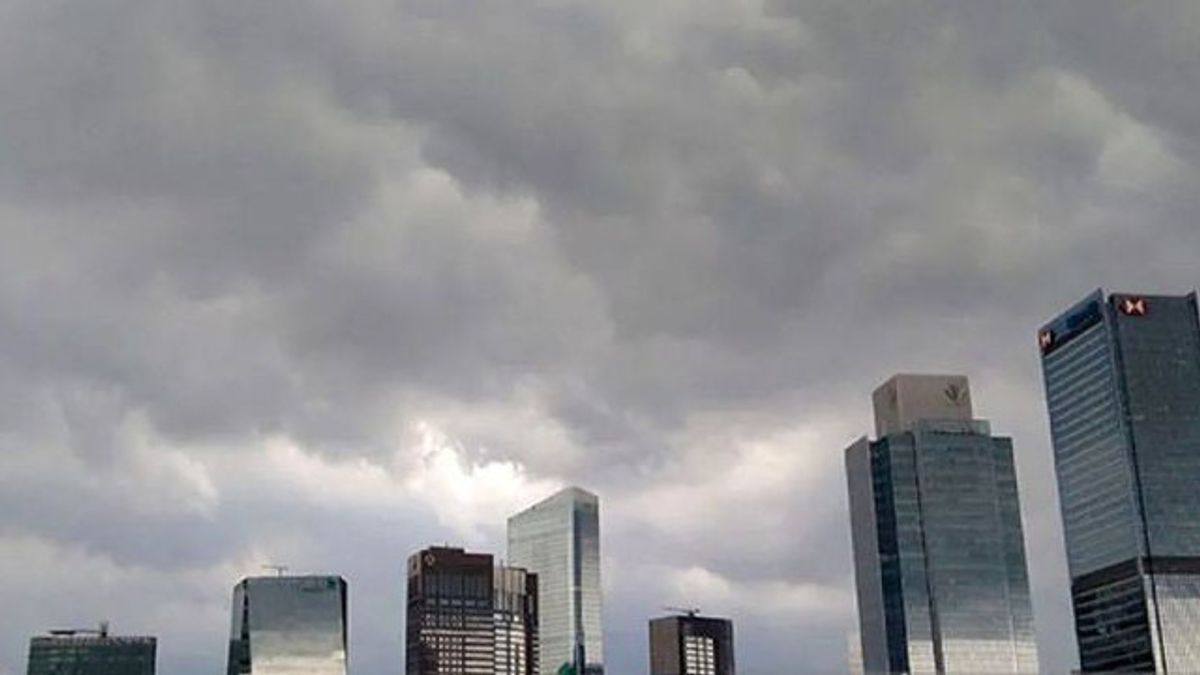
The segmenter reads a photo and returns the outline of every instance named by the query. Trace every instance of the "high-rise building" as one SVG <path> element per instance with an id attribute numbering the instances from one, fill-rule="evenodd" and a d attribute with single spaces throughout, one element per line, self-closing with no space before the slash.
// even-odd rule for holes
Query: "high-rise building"
<path id="1" fill-rule="evenodd" d="M 339 576 L 269 576 L 247 578 L 235 586 L 233 593 L 231 630 L 227 670 L 228 675 L 346 675 L 348 653 L 347 582 Z"/>
<path id="2" fill-rule="evenodd" d="M 53 630 L 46 636 L 31 638 L 28 657 L 27 675 L 154 675 L 156 667 L 156 638 L 147 636 L 110 636 L 107 624 L 101 624 L 99 630 Z"/>
<path id="3" fill-rule="evenodd" d="M 469 553 L 457 548 L 432 547 L 412 555 L 409 560 L 406 630 L 406 651 L 407 675 L 538 675 L 538 637 L 537 633 L 538 587 L 537 576 L 519 568 L 495 567 L 492 555 Z"/>
<path id="4" fill-rule="evenodd" d="M 729 619 L 698 616 L 694 611 L 683 615 L 670 616 L 651 620 L 649 626 L 650 664 L 650 675 L 735 675 L 733 624 Z"/>
<path id="5" fill-rule="evenodd" d="M 580 675 L 604 675 L 603 654 L 600 564 L 599 505 L 596 495 L 572 486 L 508 519 L 508 554 L 510 562 L 539 576 L 541 665 L 545 673 L 556 673 L 565 665 L 574 666 Z"/>
<path id="6" fill-rule="evenodd" d="M 846 457 L 863 668 L 868 673 L 1031 673 L 1038 667 L 1018 496 L 1010 439 L 991 435 L 988 422 L 974 419 L 967 380 L 961 376 L 898 375 L 874 392 L 878 440 L 861 439 L 846 450 Z"/>
<path id="7" fill-rule="evenodd" d="M 495 623 L 495 674 L 500 675 L 540 675 L 540 649 L 538 639 L 538 576 L 521 568 L 500 566 L 495 568 L 493 583 L 493 604 Z"/>
<path id="8" fill-rule="evenodd" d="M 1083 671 L 1140 670 L 1168 673 L 1200 672 L 1200 329 L 1196 295 L 1174 296 L 1110 295 L 1097 291 L 1043 327 L 1038 335 L 1068 558 L 1076 632 Z"/>

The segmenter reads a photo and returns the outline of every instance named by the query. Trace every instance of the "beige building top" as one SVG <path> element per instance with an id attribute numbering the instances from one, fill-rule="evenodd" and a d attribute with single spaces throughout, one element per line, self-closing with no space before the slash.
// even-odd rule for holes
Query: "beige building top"
<path id="1" fill-rule="evenodd" d="M 878 437 L 912 430 L 918 420 L 969 420 L 973 418 L 968 378 L 959 375 L 900 374 L 893 377 L 874 391 L 873 397 L 876 431 Z"/>

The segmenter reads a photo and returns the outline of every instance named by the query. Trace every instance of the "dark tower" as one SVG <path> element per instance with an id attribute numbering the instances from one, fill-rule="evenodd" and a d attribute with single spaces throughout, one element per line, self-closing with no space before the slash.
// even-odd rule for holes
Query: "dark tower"
<path id="1" fill-rule="evenodd" d="M 110 636 L 107 624 L 101 624 L 99 630 L 56 630 L 45 636 L 34 637 L 30 642 L 27 675 L 38 675 L 83 674 L 90 675 L 154 675 L 156 666 L 156 638 L 145 636 Z"/>
<path id="2" fill-rule="evenodd" d="M 444 673 L 467 675 L 538 675 L 537 612 L 538 600 L 537 577 L 519 568 L 495 567 L 492 555 L 469 553 L 457 548 L 433 547 L 412 555 L 409 560 L 406 632 L 406 675 L 440 675 Z"/>
<path id="3" fill-rule="evenodd" d="M 649 625 L 650 655 L 650 675 L 735 675 L 734 639 L 732 620 L 700 616 L 695 612 L 690 610 L 687 614 L 653 619 Z"/>
<path id="4" fill-rule="evenodd" d="M 1083 671 L 1135 670 L 1180 673 L 1200 672 L 1200 325 L 1195 294 L 1180 296 L 1110 295 L 1097 291 L 1043 327 L 1038 335 L 1068 558 L 1077 638 Z"/>

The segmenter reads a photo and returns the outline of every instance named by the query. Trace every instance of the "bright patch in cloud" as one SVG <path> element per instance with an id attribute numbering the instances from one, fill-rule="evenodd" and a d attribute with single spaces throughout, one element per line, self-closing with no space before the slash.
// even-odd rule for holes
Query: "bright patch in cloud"
<path id="1" fill-rule="evenodd" d="M 482 539 L 482 528 L 502 526 L 506 517 L 554 492 L 559 486 L 556 482 L 531 480 L 521 465 L 514 461 L 486 461 L 470 460 L 465 448 L 460 443 L 432 425 L 421 421 L 412 428 L 410 438 L 416 451 L 416 461 L 411 463 L 404 484 L 406 489 L 434 509 L 442 523 L 473 542 Z"/>

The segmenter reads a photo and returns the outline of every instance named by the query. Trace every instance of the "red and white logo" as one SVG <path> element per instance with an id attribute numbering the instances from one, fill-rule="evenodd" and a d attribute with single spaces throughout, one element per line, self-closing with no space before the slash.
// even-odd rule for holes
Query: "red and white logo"
<path id="1" fill-rule="evenodd" d="M 1148 307 L 1146 299 L 1141 297 L 1126 297 L 1120 301 L 1120 308 L 1123 313 L 1128 316 L 1146 316 L 1148 312 Z"/>
<path id="2" fill-rule="evenodd" d="M 1054 346 L 1055 340 L 1055 333 L 1051 330 L 1047 329 L 1039 332 L 1038 341 L 1040 347 L 1043 352 L 1047 351 Z"/>

